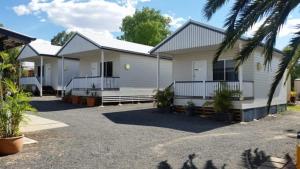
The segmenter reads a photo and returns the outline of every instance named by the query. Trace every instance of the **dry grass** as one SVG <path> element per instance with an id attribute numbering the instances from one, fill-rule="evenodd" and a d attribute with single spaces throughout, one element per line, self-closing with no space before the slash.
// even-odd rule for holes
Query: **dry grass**
<path id="1" fill-rule="evenodd" d="M 287 110 L 289 111 L 300 112 L 300 105 L 288 105 Z"/>

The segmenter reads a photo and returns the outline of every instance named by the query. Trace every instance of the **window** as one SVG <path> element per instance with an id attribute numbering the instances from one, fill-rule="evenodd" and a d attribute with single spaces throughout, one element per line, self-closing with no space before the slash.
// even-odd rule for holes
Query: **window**
<path id="1" fill-rule="evenodd" d="M 220 81 L 238 81 L 238 72 L 235 71 L 235 61 L 233 60 L 223 60 L 216 62 L 213 66 L 213 80 Z"/>
<path id="2" fill-rule="evenodd" d="M 109 61 L 110 62 L 104 62 L 104 77 L 112 77 L 113 75 L 113 62 Z M 102 64 L 100 62 L 100 75 L 102 75 L 102 67 L 101 69 Z"/>
<path id="3" fill-rule="evenodd" d="M 37 73 L 37 77 L 40 77 L 41 76 L 40 72 L 41 74 L 41 67 L 39 66 L 37 66 L 37 70 L 38 68 Z M 44 77 L 44 66 L 42 66 L 42 74 Z"/>

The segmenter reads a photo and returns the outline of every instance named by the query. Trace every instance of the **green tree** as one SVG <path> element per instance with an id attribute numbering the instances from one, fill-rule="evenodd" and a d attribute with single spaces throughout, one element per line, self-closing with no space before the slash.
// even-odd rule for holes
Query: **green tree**
<path id="1" fill-rule="evenodd" d="M 249 29 L 263 18 L 265 19 L 263 23 L 255 33 L 253 37 L 249 38 L 246 44 L 238 54 L 236 58 L 237 63 L 237 67 L 244 63 L 255 49 L 263 43 L 264 43 L 264 65 L 267 66 L 271 62 L 275 44 L 276 44 L 276 39 L 279 32 L 292 10 L 299 6 L 300 0 L 234 0 L 232 7 L 224 25 L 226 29 L 225 37 L 215 55 L 214 62 L 218 60 L 219 56 L 228 49 L 232 48 L 242 35 L 246 33 Z M 295 55 L 300 43 L 300 31 L 298 30 L 294 35 L 289 44 L 291 51 L 286 55 L 282 59 L 269 92 L 268 105 L 268 112 L 270 108 L 274 93 L 280 81 L 283 77 L 285 70 L 288 69 L 288 74 L 289 76 L 293 68 L 299 60 L 300 55 Z M 209 20 L 217 10 L 226 4 L 230 0 L 207 0 L 207 2 L 203 9 L 205 17 Z M 300 24 L 298 26 L 300 29 Z"/>
<path id="2" fill-rule="evenodd" d="M 122 26 L 120 28 L 123 33 L 124 34 L 117 38 L 119 38 L 119 39 L 137 43 L 153 46 L 157 45 L 160 42 L 167 37 L 170 33 L 169 28 L 170 18 L 162 16 L 160 12 L 160 11 L 153 9 L 147 8 L 143 8 L 141 11 L 137 10 L 133 16 L 128 16 L 124 18 L 122 22 Z"/>
<path id="3" fill-rule="evenodd" d="M 56 33 L 58 34 L 56 35 L 51 39 L 51 44 L 53 45 L 62 46 L 76 33 L 74 32 L 69 32 L 69 33 L 65 31 L 61 31 L 63 32 Z"/>

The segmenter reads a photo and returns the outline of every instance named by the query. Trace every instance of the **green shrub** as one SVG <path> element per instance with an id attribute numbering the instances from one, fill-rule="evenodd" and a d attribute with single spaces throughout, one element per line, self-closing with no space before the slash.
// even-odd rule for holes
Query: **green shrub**
<path id="1" fill-rule="evenodd" d="M 166 108 L 171 106 L 173 102 L 174 93 L 172 92 L 170 88 L 166 88 L 166 89 L 162 91 L 160 90 L 157 91 L 154 97 L 157 108 Z"/>
<path id="2" fill-rule="evenodd" d="M 21 135 L 20 130 L 20 123 L 25 120 L 25 112 L 28 111 L 34 112 L 36 110 L 29 104 L 30 100 L 29 93 L 27 93 L 18 88 L 18 87 L 15 83 L 10 80 L 6 80 L 2 83 L 4 83 L 6 90 L 6 94 L 4 98 L 4 100 L 2 100 L 0 104 L 2 108 L 0 111 L 0 137 L 5 137 L 3 138 L 19 136 Z"/>
<path id="3" fill-rule="evenodd" d="M 230 90 L 226 83 L 221 83 L 219 90 L 216 90 L 213 99 L 213 107 L 215 111 L 215 112 L 220 113 L 229 113 L 230 111 L 233 107 L 232 99 L 235 97 L 239 97 L 241 92 L 237 90 Z"/>

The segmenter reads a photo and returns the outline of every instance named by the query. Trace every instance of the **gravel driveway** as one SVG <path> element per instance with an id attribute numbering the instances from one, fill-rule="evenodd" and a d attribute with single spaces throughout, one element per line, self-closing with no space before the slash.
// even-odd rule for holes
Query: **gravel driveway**
<path id="1" fill-rule="evenodd" d="M 120 106 L 112 106 L 89 108 L 67 104 L 50 97 L 34 98 L 32 104 L 38 108 L 40 116 L 68 124 L 68 127 L 30 133 L 26 133 L 27 137 L 37 140 L 38 144 L 26 145 L 23 152 L 15 155 L 0 157 L 0 168 L 25 169 L 46 169 L 50 168 L 57 169 L 129 169 L 155 169 L 160 164 L 170 164 L 173 169 L 180 168 L 189 157 L 193 158 L 193 164 L 201 169 L 207 164 L 221 167 L 237 169 L 242 168 L 242 154 L 249 149 L 262 151 L 267 155 L 282 157 L 288 152 L 294 158 L 294 150 L 297 141 L 287 135 L 299 130 L 300 118 L 300 113 L 287 112 L 277 117 L 268 117 L 262 120 L 245 124 L 225 124 L 196 117 L 187 117 L 182 115 L 166 114 L 157 113 L 151 104 L 131 104 Z"/>

